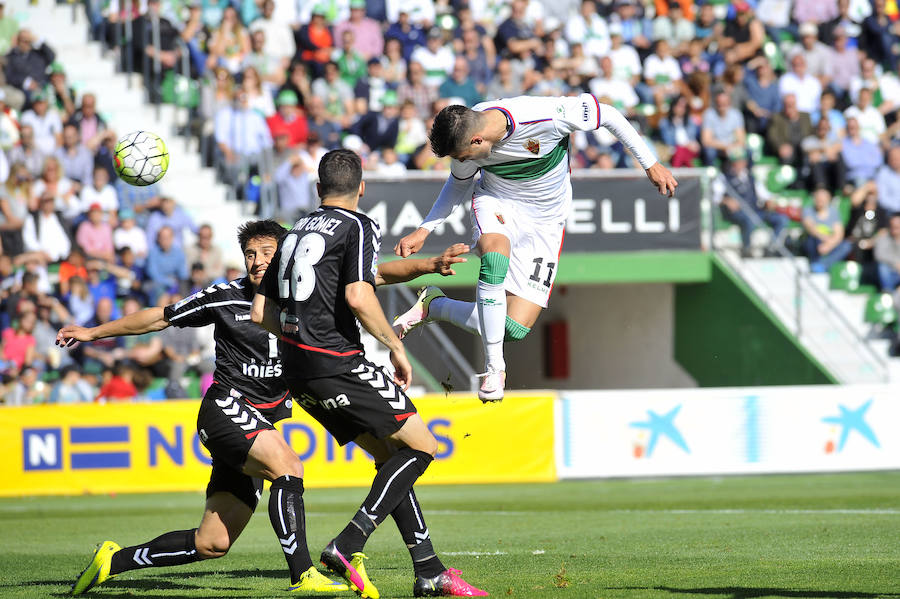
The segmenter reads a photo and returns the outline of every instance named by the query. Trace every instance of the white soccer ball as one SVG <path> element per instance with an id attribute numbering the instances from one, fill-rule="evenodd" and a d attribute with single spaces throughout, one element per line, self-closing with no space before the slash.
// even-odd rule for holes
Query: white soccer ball
<path id="1" fill-rule="evenodd" d="M 120 178 L 130 185 L 143 186 L 152 184 L 160 180 L 166 172 L 169 164 L 169 155 L 165 142 L 156 134 L 146 131 L 137 131 L 128 134 L 118 140 L 113 159 L 115 169 Z"/>

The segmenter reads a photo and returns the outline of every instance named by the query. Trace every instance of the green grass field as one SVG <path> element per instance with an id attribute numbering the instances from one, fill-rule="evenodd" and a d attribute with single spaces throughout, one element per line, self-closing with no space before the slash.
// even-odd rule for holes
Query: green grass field
<path id="1" fill-rule="evenodd" d="M 418 491 L 435 545 L 445 564 L 462 569 L 465 579 L 499 597 L 639 598 L 710 597 L 739 599 L 765 597 L 846 598 L 900 597 L 900 472 L 888 473 L 574 482 L 540 485 L 424 487 Z M 163 494 L 0 499 L 0 596 L 24 599 L 63 596 L 99 541 L 109 538 L 125 545 L 144 541 L 164 531 L 195 527 L 203 507 L 201 494 Z M 90 595 L 99 597 L 196 598 L 287 596 L 285 564 L 263 506 L 227 557 L 185 567 L 131 572 L 107 582 Z M 368 541 L 369 573 L 384 597 L 411 597 L 412 581 L 409 557 L 391 520 Z M 312 490 L 305 495 L 310 543 L 313 558 L 355 511 L 364 489 Z"/>

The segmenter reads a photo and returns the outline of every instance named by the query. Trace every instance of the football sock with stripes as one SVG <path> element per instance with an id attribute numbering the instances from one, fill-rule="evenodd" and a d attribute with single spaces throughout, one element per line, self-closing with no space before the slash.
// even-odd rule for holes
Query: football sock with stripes
<path id="1" fill-rule="evenodd" d="M 472 334 L 480 335 L 480 321 L 476 303 L 457 300 L 445 297 L 439 297 L 432 300 L 429 306 L 428 319 L 436 321 L 448 322 Z M 506 316 L 504 341 L 509 342 L 519 341 L 529 334 L 531 329 Z"/>
<path id="2" fill-rule="evenodd" d="M 406 447 L 401 449 L 379 468 L 369 493 L 358 511 L 345 528 L 335 539 L 335 545 L 342 554 L 348 555 L 362 550 L 368 537 L 394 510 L 407 495 L 416 481 L 424 472 L 433 459 L 430 454 Z"/>
<path id="3" fill-rule="evenodd" d="M 509 257 L 497 252 L 488 252 L 482 257 L 479 278 L 476 293 L 476 301 L 480 324 L 480 329 L 487 367 L 497 371 L 505 371 L 505 366 L 503 351 L 506 317 L 506 296 L 504 288 L 504 280 L 508 270 Z"/>
<path id="4" fill-rule="evenodd" d="M 437 557 L 414 490 L 410 489 L 408 493 L 391 513 L 401 535 L 409 551 L 416 576 L 431 578 L 439 574 L 446 569 L 441 560 Z"/>
<path id="5" fill-rule="evenodd" d="M 168 532 L 144 544 L 126 547 L 116 552 L 111 558 L 110 571 L 111 575 L 140 568 L 176 566 L 191 563 L 201 559 L 196 550 L 195 541 L 196 529 Z"/>
<path id="6" fill-rule="evenodd" d="M 298 582 L 301 574 L 313 566 L 308 550 L 305 525 L 305 514 L 303 498 L 304 486 L 301 478 L 285 475 L 274 480 L 271 484 L 268 509 L 270 521 L 282 548 L 289 568 L 292 584 Z"/>

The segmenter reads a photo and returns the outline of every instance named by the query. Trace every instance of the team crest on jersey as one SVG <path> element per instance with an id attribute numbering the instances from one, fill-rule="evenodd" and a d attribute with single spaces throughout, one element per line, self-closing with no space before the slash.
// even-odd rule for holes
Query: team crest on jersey
<path id="1" fill-rule="evenodd" d="M 501 213 L 497 212 L 495 215 L 497 219 L 501 224 L 505 225 L 505 221 Z"/>
<path id="2" fill-rule="evenodd" d="M 540 152 L 540 142 L 534 138 L 530 138 L 523 144 L 525 149 L 532 153 L 536 155 Z"/>

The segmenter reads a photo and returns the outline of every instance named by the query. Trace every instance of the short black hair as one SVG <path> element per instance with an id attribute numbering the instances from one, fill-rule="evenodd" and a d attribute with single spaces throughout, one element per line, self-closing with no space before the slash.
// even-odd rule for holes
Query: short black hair
<path id="1" fill-rule="evenodd" d="M 354 194 L 358 191 L 362 178 L 362 166 L 360 156 L 351 150 L 343 149 L 337 149 L 324 154 L 319 164 L 318 171 L 321 200 L 333 196 L 344 196 Z"/>
<path id="2" fill-rule="evenodd" d="M 476 131 L 480 123 L 480 114 L 464 106 L 458 105 L 444 107 L 435 118 L 429 138 L 432 151 L 438 158 L 464 151 L 469 144 L 471 137 Z"/>
<path id="3" fill-rule="evenodd" d="M 279 243 L 286 233 L 286 231 L 283 226 L 273 219 L 266 219 L 264 220 L 249 221 L 238 227 L 238 239 L 242 252 L 245 250 L 248 243 L 251 239 L 259 237 L 272 237 Z"/>

